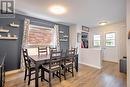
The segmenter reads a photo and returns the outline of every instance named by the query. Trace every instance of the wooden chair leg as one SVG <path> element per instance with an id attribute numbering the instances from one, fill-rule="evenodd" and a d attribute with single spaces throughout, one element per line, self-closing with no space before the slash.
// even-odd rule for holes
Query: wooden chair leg
<path id="1" fill-rule="evenodd" d="M 70 70 L 70 67 L 67 69 L 69 73 Z"/>
<path id="2" fill-rule="evenodd" d="M 29 75 L 28 85 L 30 85 L 31 77 L 31 70 L 29 70 L 28 77 Z"/>
<path id="3" fill-rule="evenodd" d="M 41 71 L 41 81 L 43 81 L 44 75 L 43 76 L 44 72 L 42 68 Z"/>
<path id="4" fill-rule="evenodd" d="M 51 72 L 49 72 L 49 87 L 52 87 L 51 80 Z"/>
<path id="5" fill-rule="evenodd" d="M 45 79 L 45 71 L 43 69 L 43 79 Z"/>
<path id="6" fill-rule="evenodd" d="M 56 73 L 58 77 L 59 72 L 58 74 L 58 71 Z"/>
<path id="7" fill-rule="evenodd" d="M 66 81 L 66 68 L 64 68 L 64 78 Z"/>
<path id="8" fill-rule="evenodd" d="M 72 77 L 74 77 L 74 73 L 73 64 L 72 67 Z"/>
<path id="9" fill-rule="evenodd" d="M 26 81 L 27 73 L 27 69 L 25 69 L 24 81 L 25 79 Z"/>
<path id="10" fill-rule="evenodd" d="M 61 68 L 59 71 L 59 77 L 61 83 Z"/>
<path id="11" fill-rule="evenodd" d="M 55 72 L 53 72 L 52 76 L 53 74 L 53 79 L 55 76 Z"/>

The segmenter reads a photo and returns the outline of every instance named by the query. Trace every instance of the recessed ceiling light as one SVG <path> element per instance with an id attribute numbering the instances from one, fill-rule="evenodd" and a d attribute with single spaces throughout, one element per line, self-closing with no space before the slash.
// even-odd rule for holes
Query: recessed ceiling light
<path id="1" fill-rule="evenodd" d="M 54 5 L 52 6 L 51 6 L 49 10 L 51 11 L 49 12 L 51 12 L 58 15 L 66 13 L 66 11 L 65 7 L 58 5 Z"/>
<path id="2" fill-rule="evenodd" d="M 109 22 L 104 21 L 98 23 L 100 24 L 98 25 L 103 26 L 105 25 Z"/>

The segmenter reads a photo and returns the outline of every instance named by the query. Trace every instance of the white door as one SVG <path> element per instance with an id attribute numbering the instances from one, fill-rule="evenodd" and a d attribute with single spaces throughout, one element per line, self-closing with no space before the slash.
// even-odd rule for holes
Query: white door
<path id="1" fill-rule="evenodd" d="M 104 34 L 104 41 L 102 42 L 104 42 L 103 46 L 104 56 L 103 60 L 108 61 L 114 62 L 118 62 L 118 54 L 117 41 L 117 37 L 116 32 L 108 32 Z"/>

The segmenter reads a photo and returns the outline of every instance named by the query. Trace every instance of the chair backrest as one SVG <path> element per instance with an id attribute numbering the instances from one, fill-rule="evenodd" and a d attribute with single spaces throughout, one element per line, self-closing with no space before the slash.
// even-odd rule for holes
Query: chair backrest
<path id="1" fill-rule="evenodd" d="M 49 68 L 52 69 L 50 68 L 58 65 L 60 66 L 61 65 L 62 55 L 62 51 L 59 51 L 51 50 L 50 55 L 50 59 Z"/>
<path id="2" fill-rule="evenodd" d="M 71 50 L 75 50 L 75 56 L 77 53 L 78 47 L 75 48 L 71 47 Z"/>
<path id="3" fill-rule="evenodd" d="M 55 47 L 49 47 L 49 53 L 51 53 L 51 51 L 57 51 L 57 48 Z"/>
<path id="4" fill-rule="evenodd" d="M 69 57 L 73 56 L 71 57 L 75 56 L 75 48 L 70 50 L 67 49 L 66 52 L 66 56 Z"/>
<path id="5" fill-rule="evenodd" d="M 73 63 L 74 61 L 75 53 L 75 49 L 69 50 L 67 48 L 66 53 L 66 55 L 64 59 L 64 64 L 66 65 L 67 62 L 69 62 Z"/>
<path id="6" fill-rule="evenodd" d="M 47 47 L 38 47 L 38 55 L 45 54 L 47 55 L 48 54 Z"/>
<path id="7" fill-rule="evenodd" d="M 27 49 L 22 49 L 23 53 L 24 60 L 25 68 L 27 68 L 31 67 L 30 64 L 31 62 L 28 56 L 28 52 Z"/>

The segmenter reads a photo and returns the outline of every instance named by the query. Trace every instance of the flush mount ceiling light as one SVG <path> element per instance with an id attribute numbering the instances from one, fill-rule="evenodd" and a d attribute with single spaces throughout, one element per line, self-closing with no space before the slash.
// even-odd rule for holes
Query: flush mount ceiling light
<path id="1" fill-rule="evenodd" d="M 105 25 L 109 22 L 104 21 L 98 23 L 100 24 L 98 25 L 103 26 Z"/>
<path id="2" fill-rule="evenodd" d="M 66 13 L 66 11 L 65 7 L 58 5 L 55 5 L 51 6 L 49 10 L 50 10 L 51 13 L 58 15 Z"/>

